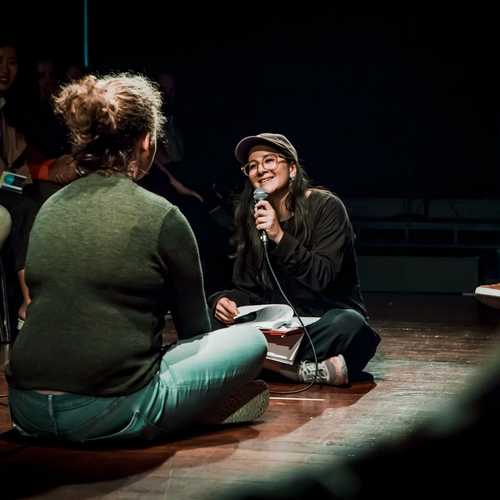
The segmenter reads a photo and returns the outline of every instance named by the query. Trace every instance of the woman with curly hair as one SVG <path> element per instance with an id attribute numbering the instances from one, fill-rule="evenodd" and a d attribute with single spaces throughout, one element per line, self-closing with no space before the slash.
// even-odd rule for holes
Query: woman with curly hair
<path id="1" fill-rule="evenodd" d="M 160 92 L 145 77 L 120 73 L 100 78 L 89 76 L 65 86 L 55 99 L 56 111 L 62 115 L 71 133 L 73 157 L 80 177 L 51 197 L 40 210 L 32 230 L 25 273 L 32 297 L 23 329 L 15 343 L 7 371 L 11 413 L 15 427 L 24 435 L 81 442 L 100 439 L 149 438 L 171 434 L 179 429 L 207 423 L 248 421 L 259 417 L 267 407 L 268 393 L 265 383 L 253 380 L 261 367 L 266 351 L 266 341 L 257 329 L 243 326 L 212 332 L 205 296 L 198 250 L 191 228 L 176 206 L 138 186 L 135 182 L 148 172 L 163 122 Z M 161 344 L 166 310 L 171 310 L 179 341 L 168 348 Z"/>

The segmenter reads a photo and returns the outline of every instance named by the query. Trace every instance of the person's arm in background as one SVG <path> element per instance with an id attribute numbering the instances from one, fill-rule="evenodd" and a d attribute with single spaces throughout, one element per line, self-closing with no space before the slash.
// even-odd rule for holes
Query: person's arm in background
<path id="1" fill-rule="evenodd" d="M 198 248 L 194 235 L 189 224 L 177 207 L 172 207 L 166 215 L 162 226 L 159 238 L 159 253 L 166 266 L 166 277 L 170 292 L 170 300 L 173 319 L 179 339 L 185 339 L 211 331 L 211 323 L 203 285 L 203 278 Z"/>
<path id="2" fill-rule="evenodd" d="M 182 195 L 195 197 L 197 199 L 202 203 L 205 202 L 203 198 L 200 194 L 186 186 L 173 175 L 168 169 L 168 168 L 162 165 L 158 164 L 158 168 L 164 172 L 168 177 L 173 188 L 176 190 L 178 194 Z"/>
<path id="3" fill-rule="evenodd" d="M 182 195 L 196 197 L 202 204 L 204 201 L 203 197 L 198 193 L 192 189 L 187 187 L 172 174 L 168 168 L 168 155 L 164 145 L 159 143 L 158 148 L 154 162 L 159 169 L 167 175 L 172 186 L 177 192 L 178 194 Z"/>
<path id="4" fill-rule="evenodd" d="M 58 184 L 64 185 L 69 183 L 78 177 L 75 163 L 71 155 L 65 154 L 55 158 L 48 158 L 42 154 L 39 150 L 32 145 L 29 145 L 27 155 L 27 164 L 32 179 L 52 182 Z"/>

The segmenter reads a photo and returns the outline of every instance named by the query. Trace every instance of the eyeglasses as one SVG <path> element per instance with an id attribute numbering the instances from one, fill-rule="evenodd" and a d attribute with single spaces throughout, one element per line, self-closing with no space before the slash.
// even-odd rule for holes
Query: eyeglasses
<path id="1" fill-rule="evenodd" d="M 260 162 L 254 160 L 249 162 L 241 167 L 241 171 L 242 171 L 244 175 L 249 176 L 255 175 L 257 171 L 260 164 L 264 170 L 268 171 L 276 169 L 279 163 L 283 161 L 288 161 L 282 157 L 277 154 L 270 153 L 265 155 Z"/>

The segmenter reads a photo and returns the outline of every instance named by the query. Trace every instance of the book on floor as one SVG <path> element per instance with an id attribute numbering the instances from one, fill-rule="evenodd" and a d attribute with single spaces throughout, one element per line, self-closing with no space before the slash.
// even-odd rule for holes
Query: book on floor
<path id="1" fill-rule="evenodd" d="M 298 318 L 294 316 L 292 308 L 285 304 L 265 304 L 267 305 L 239 306 L 239 313 L 235 319 L 236 323 L 247 323 L 252 324 L 259 328 L 265 336 L 268 344 L 268 348 L 267 359 L 291 365 L 294 363 L 296 355 L 301 344 L 305 334 L 302 326 Z M 306 326 L 318 321 L 319 317 L 301 317 L 302 322 Z"/>

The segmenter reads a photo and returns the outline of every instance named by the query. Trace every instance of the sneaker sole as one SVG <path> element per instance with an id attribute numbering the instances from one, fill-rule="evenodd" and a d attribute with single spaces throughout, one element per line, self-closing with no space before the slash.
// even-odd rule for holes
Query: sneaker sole
<path id="1" fill-rule="evenodd" d="M 264 413 L 269 405 L 270 393 L 267 387 L 252 398 L 246 403 L 228 417 L 221 423 L 228 424 L 240 423 L 253 421 L 261 417 Z"/>
<path id="2" fill-rule="evenodd" d="M 476 288 L 474 294 L 477 296 L 487 296 L 500 298 L 500 291 L 499 289 L 480 286 Z"/>
<path id="3" fill-rule="evenodd" d="M 474 293 L 474 297 L 480 302 L 488 306 L 496 309 L 500 309 L 500 294 L 498 290 L 484 287 L 477 287 Z"/>

